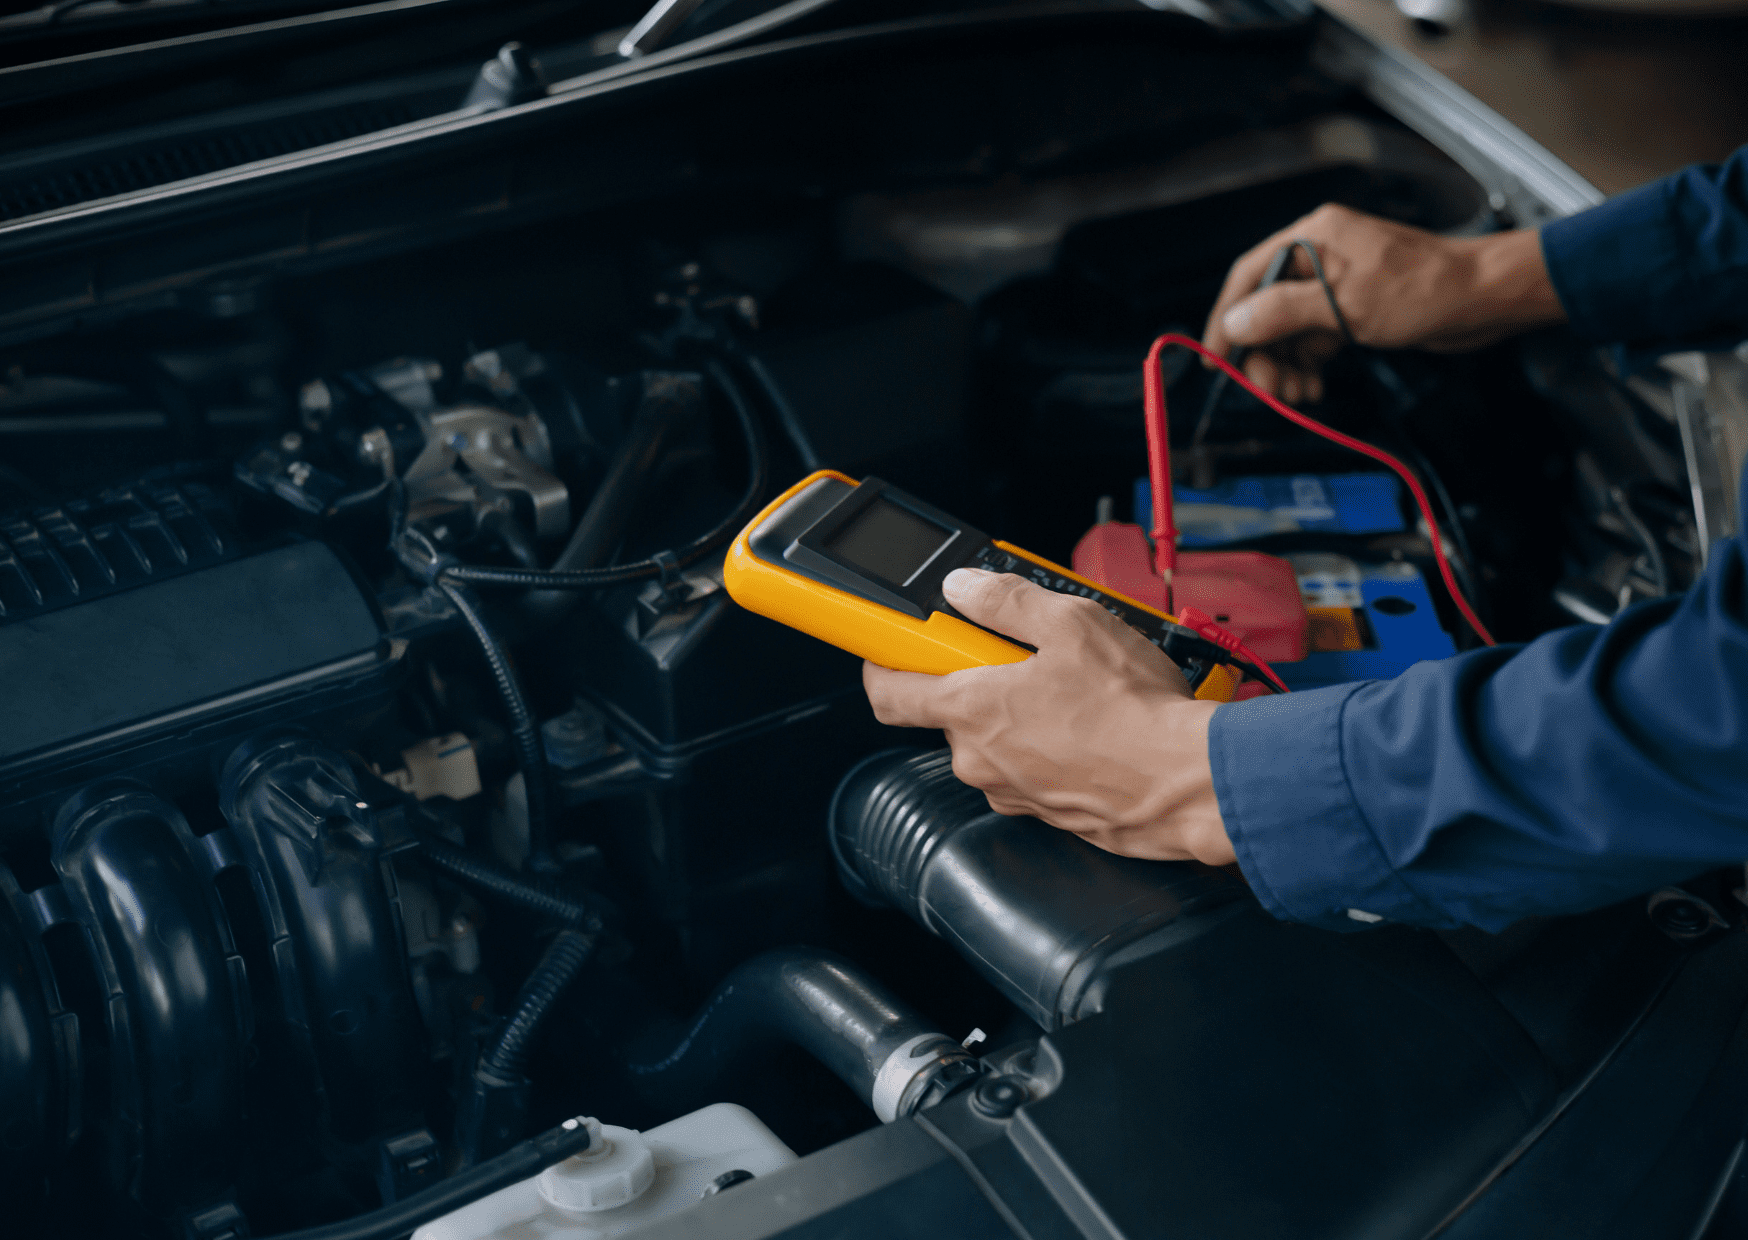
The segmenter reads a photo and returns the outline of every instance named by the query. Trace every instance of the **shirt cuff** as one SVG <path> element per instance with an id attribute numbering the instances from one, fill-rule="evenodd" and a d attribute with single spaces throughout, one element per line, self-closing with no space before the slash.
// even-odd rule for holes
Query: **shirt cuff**
<path id="1" fill-rule="evenodd" d="M 1383 920 L 1437 925 L 1449 920 L 1416 896 L 1392 866 L 1357 806 L 1341 757 L 1342 715 L 1354 693 L 1370 681 L 1266 697 L 1220 706 L 1210 721 L 1209 752 L 1215 790 L 1225 826 L 1242 871 L 1263 907 L 1277 918 L 1335 930 L 1359 930 Z"/>
<path id="2" fill-rule="evenodd" d="M 1544 225 L 1539 235 L 1550 280 L 1576 337 L 1596 344 L 1659 339 L 1672 335 L 1670 308 L 1681 306 L 1686 265 L 1683 259 L 1683 240 L 1675 228 L 1665 183 L 1660 181 L 1626 192 L 1585 211 Z"/>

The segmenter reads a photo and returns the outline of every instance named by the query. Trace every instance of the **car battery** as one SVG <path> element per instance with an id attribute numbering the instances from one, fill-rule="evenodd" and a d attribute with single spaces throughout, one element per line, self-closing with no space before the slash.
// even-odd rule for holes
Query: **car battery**
<path id="1" fill-rule="evenodd" d="M 1397 479 L 1386 473 L 1239 477 L 1205 489 L 1174 486 L 1174 509 L 1183 548 L 1174 585 L 1174 603 L 1196 605 L 1234 632 L 1272 665 L 1291 689 L 1395 676 L 1414 662 L 1454 655 L 1455 643 L 1440 624 L 1426 580 L 1414 565 L 1397 559 L 1373 564 L 1325 551 L 1297 551 L 1280 558 L 1254 551 L 1214 549 L 1226 544 L 1280 534 L 1373 535 L 1406 531 Z M 1073 553 L 1075 571 L 1145 602 L 1163 603 L 1164 585 L 1153 568 L 1152 550 L 1142 525 L 1112 521 L 1092 527 Z M 1151 519 L 1151 489 L 1145 477 L 1134 484 L 1134 504 L 1139 523 Z M 1280 601 L 1287 582 L 1292 589 L 1293 607 Z M 1247 684 L 1238 691 L 1241 698 L 1263 690 Z"/>
<path id="2" fill-rule="evenodd" d="M 1301 689 L 1368 679 L 1391 679 L 1417 661 L 1449 657 L 1456 653 L 1454 641 L 1440 625 L 1426 580 L 1415 566 L 1401 560 L 1365 566 L 1347 556 L 1317 552 L 1291 554 L 1287 557 L 1297 575 L 1312 624 L 1311 652 L 1300 661 L 1274 668 L 1290 688 Z"/>
<path id="3" fill-rule="evenodd" d="M 1400 483 L 1387 472 L 1328 475 L 1254 476 L 1229 479 L 1209 489 L 1173 485 L 1174 513 L 1182 548 L 1210 547 L 1282 533 L 1319 532 L 1360 535 L 1394 532 L 1405 529 L 1400 504 Z M 1152 515 L 1151 485 L 1145 476 L 1135 481 L 1133 499 L 1137 522 L 1146 526 Z"/>

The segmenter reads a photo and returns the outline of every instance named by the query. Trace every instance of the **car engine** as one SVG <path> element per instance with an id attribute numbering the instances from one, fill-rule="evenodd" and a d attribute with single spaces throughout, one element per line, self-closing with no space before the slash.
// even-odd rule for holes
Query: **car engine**
<path id="1" fill-rule="evenodd" d="M 1305 64 L 1302 42 L 1045 24 L 794 66 L 780 89 L 680 98 L 684 139 L 648 144 L 632 125 L 610 175 L 513 228 L 458 229 L 235 281 L 205 277 L 122 313 L 44 320 L 0 349 L 0 1173 L 9 1235 L 134 1237 L 603 1235 L 842 1236 L 1389 1236 L 1530 1234 L 1539 1212 L 1604 1209 L 1623 1235 L 1712 1191 L 1698 1171 L 1656 1203 L 1628 1197 L 1740 1114 L 1738 873 L 1496 936 L 1390 927 L 1339 937 L 1271 921 L 1230 872 L 1114 858 L 1034 821 L 1003 819 L 953 777 L 941 737 L 878 725 L 851 656 L 737 607 L 722 586 L 726 544 L 770 498 L 815 468 L 879 477 L 1066 565 L 1090 527 L 1147 520 L 1140 358 L 1159 331 L 1199 329 L 1234 257 L 1326 200 L 1451 233 L 1509 225 L 1513 207 L 1392 116 Z M 1704 557 L 1674 397 L 1555 332 L 1465 355 L 1344 353 L 1316 415 L 1411 462 L 1438 499 L 1440 534 L 1366 462 L 1279 419 L 1184 356 L 1166 359 L 1184 544 L 1291 562 L 1310 617 L 1308 654 L 1276 665 L 1295 689 L 1383 674 L 1476 645 L 1433 568 L 1437 536 L 1490 629 L 1509 642 L 1684 589 Z M 1562 1168 L 1589 1158 L 1624 1188 L 1587 1197 Z"/>

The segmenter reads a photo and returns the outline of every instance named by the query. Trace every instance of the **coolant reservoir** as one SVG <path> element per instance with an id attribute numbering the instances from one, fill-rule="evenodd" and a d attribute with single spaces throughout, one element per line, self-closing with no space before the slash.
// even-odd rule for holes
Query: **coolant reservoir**
<path id="1" fill-rule="evenodd" d="M 596 1138 L 590 1150 L 418 1228 L 412 1240 L 593 1240 L 617 1235 L 692 1207 L 706 1196 L 795 1161 L 796 1157 L 750 1110 L 724 1102 L 709 1106 L 643 1133 L 586 1120 Z"/>

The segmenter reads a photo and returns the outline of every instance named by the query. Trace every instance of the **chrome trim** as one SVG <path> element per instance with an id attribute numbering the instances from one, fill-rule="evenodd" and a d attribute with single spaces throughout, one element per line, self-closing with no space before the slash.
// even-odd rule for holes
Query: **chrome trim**
<path id="1" fill-rule="evenodd" d="M 1607 196 L 1493 109 L 1418 59 L 1382 43 L 1327 12 L 1312 52 L 1312 63 L 1328 75 L 1357 87 L 1370 98 L 1442 150 L 1485 186 L 1495 210 L 1519 225 L 1533 226 L 1595 206 Z"/>

